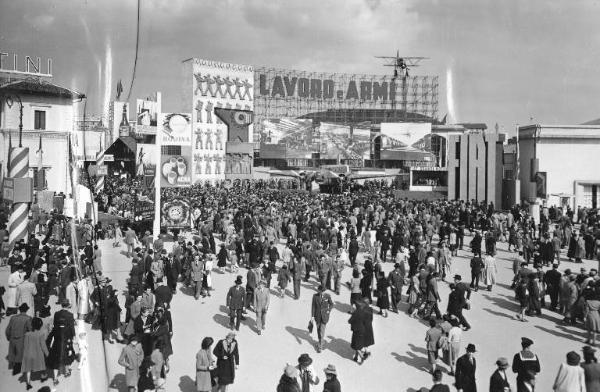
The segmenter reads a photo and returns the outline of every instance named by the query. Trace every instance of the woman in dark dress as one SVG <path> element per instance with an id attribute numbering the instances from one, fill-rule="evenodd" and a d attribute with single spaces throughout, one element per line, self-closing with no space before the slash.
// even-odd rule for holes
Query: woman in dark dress
<path id="1" fill-rule="evenodd" d="M 165 363 L 165 367 L 168 371 L 169 367 L 168 360 L 170 356 L 173 352 L 171 341 L 171 337 L 168 318 L 165 316 L 165 312 L 163 308 L 159 306 L 155 313 L 156 320 L 153 326 L 153 330 L 152 334 L 153 340 L 161 349 Z"/>
<path id="2" fill-rule="evenodd" d="M 109 343 L 115 343 L 112 339 L 113 333 L 117 336 L 117 340 L 120 341 L 119 334 L 118 330 L 120 326 L 120 313 L 122 309 L 119 305 L 118 299 L 116 296 L 116 290 L 111 289 L 105 303 L 104 321 L 103 328 L 103 334 Z"/>
<path id="3" fill-rule="evenodd" d="M 362 297 L 367 299 L 369 304 L 373 303 L 372 302 L 372 295 L 371 291 L 372 283 L 372 276 L 366 268 L 361 271 L 363 272 L 362 273 L 363 277 L 361 278 L 360 285 Z"/>
<path id="4" fill-rule="evenodd" d="M 373 317 L 372 310 L 365 298 L 361 298 L 356 304 L 356 308 L 348 321 L 350 323 L 352 332 L 351 344 L 351 348 L 355 350 L 355 354 L 353 358 L 354 362 L 359 362 L 360 357 L 361 362 L 364 362 L 370 354 L 366 348 L 374 344 L 374 340 L 372 324 Z"/>
<path id="5" fill-rule="evenodd" d="M 227 334 L 226 338 L 219 341 L 214 348 L 213 353 L 217 359 L 217 364 L 216 373 L 218 380 L 218 385 L 217 392 L 226 392 L 228 385 L 233 384 L 235 377 L 235 371 L 239 365 L 239 358 L 238 343 L 235 338 L 235 334 L 231 332 Z"/>
<path id="6" fill-rule="evenodd" d="M 55 315 L 53 328 L 45 342 L 49 348 L 49 353 L 47 359 L 47 364 L 50 369 L 53 369 L 53 374 L 54 384 L 58 385 L 58 373 L 62 370 L 65 376 L 70 376 L 71 372 L 70 367 L 75 357 L 72 340 L 75 335 L 75 331 L 73 318 L 62 317 L 58 311 Z"/>
<path id="7" fill-rule="evenodd" d="M 377 281 L 377 305 L 380 309 L 379 314 L 385 317 L 389 316 L 388 315 L 388 310 L 390 306 L 389 296 L 388 291 L 389 283 L 383 271 L 380 271 Z"/>

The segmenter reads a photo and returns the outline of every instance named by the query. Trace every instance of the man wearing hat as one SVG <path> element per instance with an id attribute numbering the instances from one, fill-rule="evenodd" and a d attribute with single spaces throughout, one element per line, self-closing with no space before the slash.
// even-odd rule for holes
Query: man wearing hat
<path id="1" fill-rule="evenodd" d="M 495 370 L 490 379 L 490 392 L 510 392 L 510 384 L 506 374 L 506 370 L 509 366 L 508 360 L 504 357 L 500 357 L 496 362 L 497 369 Z"/>
<path id="2" fill-rule="evenodd" d="M 302 353 L 298 359 L 298 366 L 297 364 L 299 382 L 302 392 L 310 392 L 313 390 L 313 386 L 319 384 L 320 380 L 316 374 L 312 364 L 313 361 L 307 353 Z"/>
<path id="3" fill-rule="evenodd" d="M 324 383 L 323 390 L 327 392 L 341 392 L 341 386 L 339 381 L 337 377 L 337 372 L 335 366 L 330 363 L 324 370 L 326 380 Z"/>
<path id="4" fill-rule="evenodd" d="M 454 277 L 454 281 L 456 297 L 456 302 L 455 311 L 454 315 L 459 319 L 461 325 L 467 330 L 471 329 L 470 325 L 463 315 L 463 309 L 467 308 L 468 304 L 468 300 L 470 300 L 471 290 L 466 284 L 462 282 L 462 276 L 457 274 Z"/>
<path id="5" fill-rule="evenodd" d="M 242 311 L 244 307 L 245 300 L 246 294 L 246 290 L 242 286 L 242 276 L 238 275 L 235 281 L 235 285 L 230 288 L 227 295 L 226 300 L 226 305 L 229 309 L 230 317 L 230 329 L 234 329 L 234 324 L 235 322 L 235 327 L 239 332 L 239 328 L 242 317 Z"/>
<path id="6" fill-rule="evenodd" d="M 512 368 L 513 372 L 517 374 L 517 389 L 520 390 L 525 387 L 524 380 L 525 382 L 525 373 L 531 372 L 535 375 L 540 372 L 540 363 L 538 357 L 529 349 L 533 344 L 532 340 L 526 337 L 522 337 L 521 342 L 522 350 L 514 355 L 513 359 Z"/>
<path id="7" fill-rule="evenodd" d="M 6 330 L 6 337 L 9 343 L 9 347 L 7 359 L 9 363 L 9 368 L 13 368 L 13 376 L 21 372 L 21 364 L 24 352 L 24 339 L 26 332 L 32 331 L 32 318 L 27 314 L 29 307 L 25 302 L 18 307 L 20 313 L 11 317 Z"/>
<path id="8" fill-rule="evenodd" d="M 326 325 L 328 322 L 330 313 L 333 307 L 333 302 L 328 293 L 324 293 L 325 289 L 324 285 L 319 285 L 317 293 L 313 295 L 311 309 L 311 321 L 316 324 L 318 337 L 317 352 L 321 352 L 323 348 L 323 340 L 325 336 L 326 329 Z"/>
<path id="9" fill-rule="evenodd" d="M 476 348 L 474 344 L 468 343 L 465 354 L 457 359 L 455 373 L 455 385 L 458 391 L 459 392 L 477 392 L 475 373 L 476 373 L 476 360 L 474 357 L 474 353 L 476 352 Z"/>
<path id="10" fill-rule="evenodd" d="M 558 264 L 554 263 L 552 269 L 546 272 L 544 277 L 544 281 L 546 285 L 546 292 L 549 294 L 551 303 L 550 304 L 550 310 L 555 311 L 557 307 L 558 303 L 558 299 L 561 281 L 561 274 L 558 270 Z"/>
<path id="11" fill-rule="evenodd" d="M 266 315 L 269 307 L 270 301 L 270 290 L 265 287 L 265 283 L 262 279 L 258 284 L 258 287 L 254 291 L 253 298 L 255 306 L 256 316 L 256 322 L 259 336 L 261 335 L 261 331 L 265 329 L 266 319 Z"/>
<path id="12" fill-rule="evenodd" d="M 402 299 L 402 288 L 404 284 L 405 270 L 404 272 L 403 264 L 397 263 L 394 266 L 394 270 L 389 273 L 388 277 L 388 281 L 391 289 L 392 309 L 394 312 L 398 313 L 398 306 Z"/>

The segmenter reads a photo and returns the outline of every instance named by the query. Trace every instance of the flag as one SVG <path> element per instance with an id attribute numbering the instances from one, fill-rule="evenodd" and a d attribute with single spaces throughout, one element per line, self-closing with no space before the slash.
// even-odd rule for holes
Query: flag
<path id="1" fill-rule="evenodd" d="M 447 121 L 447 114 L 446 114 L 441 121 L 442 126 L 443 125 L 446 125 Z"/>
<path id="2" fill-rule="evenodd" d="M 8 178 L 11 168 L 11 159 L 12 145 L 12 141 L 11 132 L 9 131 L 8 130 L 9 136 L 8 154 L 7 161 L 7 176 Z"/>
<path id="3" fill-rule="evenodd" d="M 117 84 L 116 93 L 116 99 L 119 100 L 122 92 L 123 92 L 123 88 L 121 80 L 119 80 Z"/>
<path id="4" fill-rule="evenodd" d="M 41 134 L 40 132 L 39 139 L 39 147 L 37 151 L 38 155 L 39 153 L 38 159 L 37 178 L 38 190 L 43 190 L 45 187 L 45 177 L 43 167 L 43 160 L 42 139 Z"/>

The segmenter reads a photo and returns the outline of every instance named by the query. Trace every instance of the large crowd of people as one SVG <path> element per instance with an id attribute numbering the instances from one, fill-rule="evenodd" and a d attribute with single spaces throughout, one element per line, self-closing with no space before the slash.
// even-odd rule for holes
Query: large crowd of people
<path id="1" fill-rule="evenodd" d="M 280 295 L 300 299 L 302 281 L 315 281 L 317 289 L 312 295 L 309 329 L 316 334 L 315 353 L 327 350 L 326 329 L 334 304 L 329 292 L 339 294 L 346 285 L 353 360 L 360 364 L 369 359 L 375 340 L 372 323 L 375 313 L 388 318 L 388 312 L 400 313 L 405 301 L 408 316 L 423 319 L 429 325 L 424 338 L 435 391 L 443 391 L 442 369 L 445 362 L 459 392 L 476 391 L 476 347 L 468 341 L 468 331 L 474 327 L 467 319 L 471 295 L 479 290 L 492 291 L 497 283 L 497 242 L 506 242 L 514 256 L 512 285 L 520 311 L 516 317 L 524 321 L 545 312 L 559 312 L 568 324 L 580 324 L 588 333 L 582 367 L 579 354 L 571 351 L 556 377 L 554 391 L 598 390 L 600 371 L 594 356 L 596 335 L 600 330 L 600 282 L 597 269 L 563 268 L 566 262 L 597 258 L 600 247 L 600 224 L 596 209 L 544 208 L 537 224 L 524 205 L 499 213 L 492 204 L 458 201 L 423 201 L 398 199 L 386 183 L 373 181 L 344 194 L 334 195 L 308 192 L 263 182 L 249 182 L 227 186 L 197 186 L 163 189 L 163 198 L 184 197 L 194 210 L 193 234 L 180 229 L 154 236 L 149 231 L 137 232 L 129 225 L 119 220 L 111 235 L 119 247 L 122 239 L 132 263 L 125 302 L 120 304 L 117 292 L 102 270 L 102 253 L 96 241 L 102 231 L 88 222 L 71 222 L 55 212 L 44 222 L 37 221 L 28 242 L 19 242 L 1 259 L 11 270 L 3 303 L 10 318 L 5 334 L 9 342 L 8 360 L 14 374 L 23 373 L 27 389 L 31 389 L 30 372 L 41 372 L 58 384 L 60 375 L 69 376 L 74 360 L 82 364 L 87 358 L 86 334 L 75 333 L 76 318 L 99 330 L 108 344 L 123 344 L 119 365 L 123 366 L 129 391 L 164 390 L 169 371 L 174 327 L 170 309 L 179 285 L 190 289 L 196 299 L 220 292 L 228 309 L 230 332 L 221 340 L 205 337 L 196 356 L 196 385 L 198 391 L 225 390 L 234 383 L 241 349 L 235 335 L 242 319 L 255 315 L 258 335 L 266 328 L 272 284 Z M 286 365 L 276 391 L 305 392 L 321 384 L 308 353 L 300 355 L 297 366 Z M 530 338 L 521 339 L 522 350 L 512 359 L 517 391 L 533 391 L 540 363 Z M 116 181 L 106 190 L 106 205 L 122 212 L 132 208 L 127 182 Z M 505 370 L 512 365 L 505 357 L 497 359 L 497 369 L 490 379 L 490 391 L 505 391 L 514 384 Z M 342 391 L 335 365 L 330 364 L 323 370 L 325 392 Z M 211 274 L 215 269 L 234 275 L 234 285 L 227 289 L 213 287 Z M 453 262 L 458 254 L 470 256 L 471 281 L 457 273 Z M 450 292 L 446 302 L 440 295 L 438 285 L 448 281 Z M 75 249 L 69 239 L 74 228 L 81 233 Z M 351 269 L 349 282 L 341 278 L 345 268 Z M 50 299 L 61 307 L 52 316 Z M 384 272 L 384 263 L 393 263 L 391 273 Z M 175 241 L 169 252 L 164 241 Z M 562 250 L 567 249 L 567 259 L 560 259 Z"/>

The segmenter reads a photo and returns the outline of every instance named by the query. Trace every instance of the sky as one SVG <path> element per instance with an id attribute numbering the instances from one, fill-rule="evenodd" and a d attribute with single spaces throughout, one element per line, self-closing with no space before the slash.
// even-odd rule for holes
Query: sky
<path id="1" fill-rule="evenodd" d="M 517 124 L 577 124 L 600 117 L 600 23 L 600 1 L 584 0 L 413 0 L 247 0 L 142 0 L 138 65 L 130 102 L 161 90 L 164 112 L 185 110 L 178 107 L 181 95 L 181 61 L 193 57 L 243 64 L 315 71 L 384 74 L 391 72 L 376 55 L 424 56 L 430 58 L 410 72 L 414 75 L 440 75 L 438 118 L 448 114 L 449 122 L 485 122 L 492 130 L 497 123 L 501 130 L 511 133 Z M 109 100 L 114 98 L 117 81 L 122 80 L 125 96 L 129 94 L 135 53 L 137 6 L 136 0 L 0 0 L 0 52 L 53 59 L 54 82 L 86 94 L 88 113 L 102 114 Z"/>

